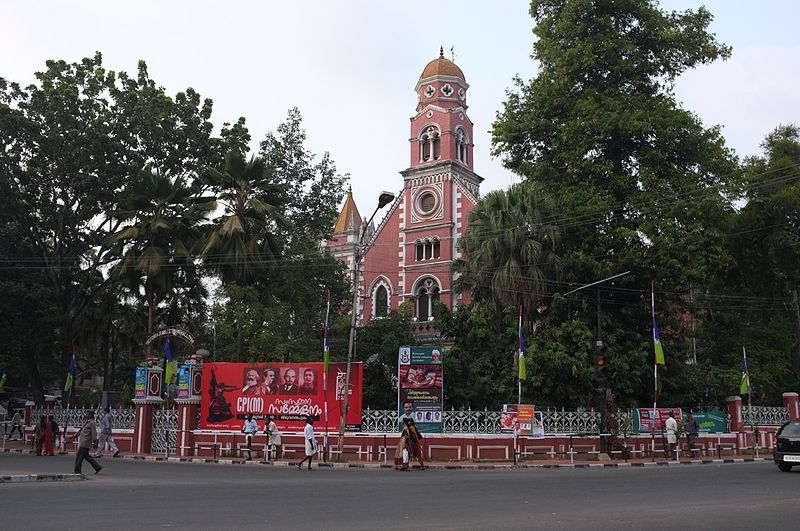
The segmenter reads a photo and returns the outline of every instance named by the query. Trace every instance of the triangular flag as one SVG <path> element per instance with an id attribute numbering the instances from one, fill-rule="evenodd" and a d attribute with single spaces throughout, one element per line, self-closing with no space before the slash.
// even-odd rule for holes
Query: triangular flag
<path id="1" fill-rule="evenodd" d="M 525 360 L 526 352 L 525 343 L 522 328 L 522 309 L 520 308 L 519 324 L 518 331 L 518 381 L 525 381 L 527 376 L 526 373 L 526 358 Z"/>

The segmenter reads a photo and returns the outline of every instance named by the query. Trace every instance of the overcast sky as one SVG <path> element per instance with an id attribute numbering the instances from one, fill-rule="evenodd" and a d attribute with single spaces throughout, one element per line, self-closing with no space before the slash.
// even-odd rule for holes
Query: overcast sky
<path id="1" fill-rule="evenodd" d="M 485 178 L 481 193 L 506 187 L 520 180 L 490 156 L 489 129 L 514 74 L 529 79 L 537 73 L 530 57 L 533 39 L 526 0 L 441 2 L 419 1 L 393 2 L 375 0 L 227 2 L 143 0 L 135 2 L 81 1 L 1 1 L 0 29 L 0 77 L 28 84 L 47 59 L 63 59 L 72 62 L 101 50 L 106 68 L 134 73 L 138 58 L 147 62 L 151 76 L 171 94 L 190 86 L 215 102 L 213 120 L 217 126 L 245 115 L 255 145 L 285 119 L 289 107 L 300 108 L 308 135 L 307 147 L 317 155 L 329 150 L 340 172 L 351 176 L 355 197 L 362 214 L 369 215 L 381 190 L 400 191 L 403 182 L 399 172 L 409 164 L 409 120 L 417 104 L 413 88 L 425 64 L 438 56 L 439 46 L 455 47 L 455 58 L 470 85 L 468 114 L 475 125 L 475 171 Z M 796 26 L 800 16 L 800 2 L 793 0 L 663 0 L 662 7 L 672 10 L 707 6 L 716 18 L 710 28 L 722 42 L 733 46 L 733 58 L 685 74 L 677 84 L 677 99 L 701 118 L 706 126 L 720 125 L 728 144 L 740 157 L 759 153 L 762 138 L 779 123 L 800 123 L 800 36 Z"/>

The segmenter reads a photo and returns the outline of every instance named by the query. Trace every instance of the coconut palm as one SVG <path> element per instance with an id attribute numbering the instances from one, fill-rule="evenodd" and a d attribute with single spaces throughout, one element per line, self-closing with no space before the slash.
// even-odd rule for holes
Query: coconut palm
<path id="1" fill-rule="evenodd" d="M 458 246 L 464 258 L 455 262 L 453 268 L 460 275 L 456 282 L 456 290 L 469 290 L 473 299 L 477 301 L 494 301 L 502 305 L 523 306 L 528 311 L 535 309 L 539 304 L 542 296 L 560 268 L 561 261 L 554 250 L 560 236 L 555 204 L 539 187 L 528 183 L 514 185 L 506 191 L 491 192 L 481 200 L 470 215 L 468 232 L 459 240 Z"/>
<path id="2" fill-rule="evenodd" d="M 282 246 L 275 233 L 287 226 L 287 220 L 281 211 L 287 200 L 284 187 L 273 183 L 263 159 L 255 157 L 246 162 L 244 155 L 236 151 L 230 151 L 226 156 L 223 170 L 209 169 L 202 176 L 203 183 L 216 195 L 218 207 L 222 209 L 221 215 L 213 220 L 202 250 L 205 265 L 218 274 L 223 282 L 250 283 L 279 259 Z"/>

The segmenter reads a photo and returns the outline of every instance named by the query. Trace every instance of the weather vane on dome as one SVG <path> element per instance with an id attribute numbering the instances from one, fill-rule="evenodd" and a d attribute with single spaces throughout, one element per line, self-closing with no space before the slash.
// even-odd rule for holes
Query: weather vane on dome
<path id="1" fill-rule="evenodd" d="M 452 45 L 450 50 L 451 56 L 451 61 L 455 62 L 455 59 L 456 55 L 454 52 L 454 45 Z"/>

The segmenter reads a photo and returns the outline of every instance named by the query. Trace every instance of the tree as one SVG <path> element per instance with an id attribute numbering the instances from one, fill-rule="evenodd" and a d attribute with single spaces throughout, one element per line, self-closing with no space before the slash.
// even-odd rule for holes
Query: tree
<path id="1" fill-rule="evenodd" d="M 148 309 L 148 335 L 153 331 L 154 310 L 160 302 L 168 298 L 181 283 L 190 289 L 200 283 L 191 250 L 199 238 L 199 224 L 212 205 L 206 202 L 202 203 L 193 194 L 182 178 L 171 179 L 155 172 L 148 166 L 132 179 L 126 192 L 127 198 L 124 207 L 115 213 L 115 217 L 126 224 L 111 237 L 123 259 L 115 267 L 116 274 L 121 278 L 125 278 L 136 294 L 141 284 Z"/>
<path id="2" fill-rule="evenodd" d="M 259 156 L 264 159 L 268 171 L 272 175 L 274 183 L 284 187 L 290 202 L 286 205 L 285 214 L 293 228 L 291 236 L 288 240 L 288 247 L 292 247 L 297 239 L 304 240 L 302 246 L 311 241 L 315 246 L 331 234 L 340 204 L 344 196 L 344 184 L 348 176 L 337 175 L 335 165 L 328 153 L 324 154 L 319 162 L 315 162 L 315 155 L 305 148 L 306 134 L 302 126 L 302 118 L 298 108 L 291 108 L 288 113 L 286 121 L 278 126 L 276 133 L 269 132 L 260 145 Z"/>
<path id="3" fill-rule="evenodd" d="M 514 308 L 523 307 L 526 314 L 533 315 L 542 298 L 552 284 L 560 267 L 560 260 L 555 251 L 562 229 L 553 223 L 557 210 L 554 202 L 537 185 L 521 184 L 512 186 L 509 190 L 492 192 L 482 199 L 470 214 L 468 232 L 459 240 L 458 245 L 465 258 L 454 263 L 454 270 L 460 274 L 457 280 L 457 290 L 469 290 L 473 299 L 486 302 L 493 301 L 498 304 Z"/>
<path id="4" fill-rule="evenodd" d="M 218 274 L 223 282 L 235 282 L 246 284 L 260 277 L 269 269 L 274 269 L 282 251 L 282 243 L 275 234 L 277 228 L 285 229 L 287 221 L 280 210 L 287 201 L 283 187 L 273 183 L 262 159 L 256 158 L 246 161 L 244 155 L 232 150 L 225 156 L 225 165 L 222 171 L 210 168 L 203 173 L 203 181 L 215 195 L 217 204 L 223 212 L 213 220 L 202 252 L 206 266 Z"/>
<path id="5" fill-rule="evenodd" d="M 505 166 L 529 181 L 539 183 L 560 200 L 561 212 L 553 222 L 564 230 L 560 252 L 564 265 L 560 292 L 630 269 L 632 274 L 600 290 L 603 338 L 607 345 L 614 389 L 624 401 L 652 399 L 652 389 L 645 374 L 653 353 L 646 296 L 651 278 L 670 296 L 659 299 L 659 322 L 670 348 L 664 395 L 671 393 L 670 382 L 679 380 L 689 339 L 685 327 L 691 291 L 704 292 L 713 282 L 715 273 L 731 265 L 724 239 L 732 209 L 730 199 L 737 188 L 737 165 L 716 127 L 705 129 L 697 117 L 674 101 L 673 84 L 681 72 L 729 56 L 732 51 L 707 31 L 712 15 L 704 8 L 677 13 L 664 13 L 653 0 L 620 0 L 604 2 L 585 0 L 532 0 L 530 12 L 536 23 L 533 59 L 539 61 L 539 74 L 528 83 L 517 78 L 493 127 L 493 152 L 503 157 Z M 571 316 L 591 326 L 596 300 Z"/>

